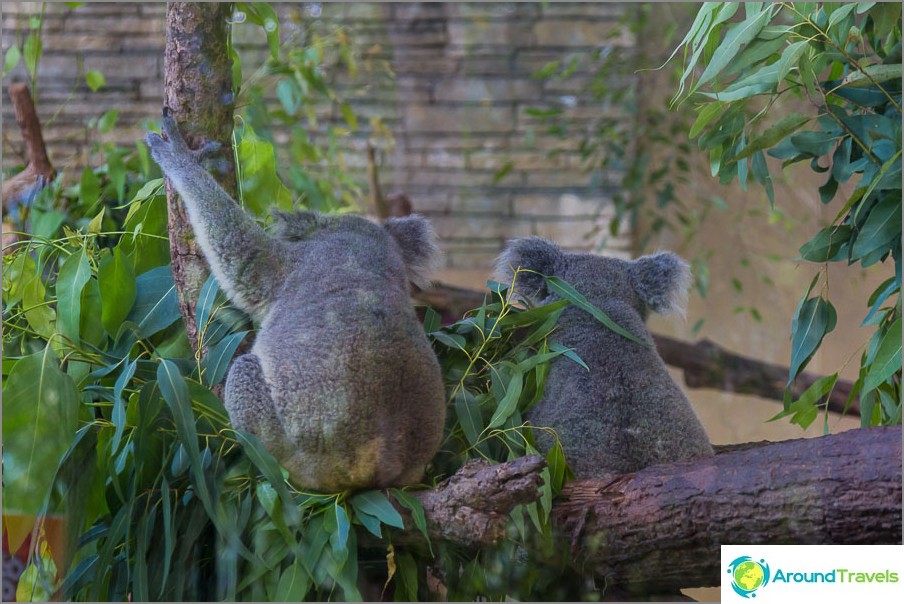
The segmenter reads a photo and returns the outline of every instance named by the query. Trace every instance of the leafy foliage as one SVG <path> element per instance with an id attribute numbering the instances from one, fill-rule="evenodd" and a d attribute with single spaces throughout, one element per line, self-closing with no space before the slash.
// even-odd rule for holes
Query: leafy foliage
<path id="1" fill-rule="evenodd" d="M 836 314 L 828 293 L 828 262 L 858 263 L 864 268 L 887 262 L 894 263 L 894 274 L 873 292 L 863 324 L 876 326 L 860 362 L 860 373 L 851 396 L 859 395 L 863 425 L 894 424 L 901 422 L 901 28 L 901 4 L 868 2 L 844 4 L 794 3 L 706 3 L 683 41 L 685 64 L 675 101 L 694 101 L 699 114 L 690 132 L 709 157 L 713 175 L 725 184 L 736 178 L 745 189 L 750 176 L 765 189 L 771 205 L 775 201 L 767 154 L 782 161 L 782 167 L 808 159 L 811 170 L 827 175 L 818 195 L 825 205 L 834 201 L 840 185 L 851 183 L 851 192 L 832 221 L 800 248 L 801 259 L 823 265 L 801 301 L 793 320 L 790 383 L 804 368 L 836 324 Z M 820 398 L 830 391 L 838 374 L 817 382 L 795 402 L 786 397 L 784 414 L 806 427 L 816 417 Z M 769 118 L 788 99 L 807 101 L 815 111 L 785 113 L 778 121 Z M 822 287 L 816 294 L 812 291 L 822 276 Z"/>
<path id="2" fill-rule="evenodd" d="M 552 498 L 568 474 L 561 445 L 550 451 L 541 501 L 512 513 L 512 536 L 497 550 L 475 555 L 427 541 L 427 552 L 394 546 L 391 536 L 404 525 L 398 509 L 410 510 L 414 528 L 426 534 L 425 512 L 415 497 L 403 490 L 327 494 L 302 491 L 287 482 L 287 474 L 253 436 L 232 430 L 217 391 L 239 344 L 252 328 L 243 314 L 231 308 L 212 277 L 201 290 L 196 316 L 204 357 L 192 352 L 181 321 L 169 258 L 166 206 L 162 183 L 140 142 L 133 151 L 99 143 L 92 158 L 104 160 L 99 168 L 85 168 L 74 185 L 65 186 L 63 174 L 17 215 L 24 237 L 3 259 L 3 456 L 6 509 L 39 515 L 67 514 L 66 549 L 54 552 L 41 529 L 35 532 L 29 566 L 18 588 L 21 599 L 238 600 L 360 599 L 359 569 L 376 569 L 398 600 L 427 597 L 427 564 L 443 564 L 449 590 L 458 597 L 501 596 L 519 591 L 526 598 L 536 588 L 560 589 L 561 572 L 541 572 L 516 562 L 527 539 L 538 541 L 551 557 L 555 554 L 548 519 Z M 551 359 L 575 353 L 546 341 L 565 303 L 526 309 L 513 305 L 508 286 L 493 283 L 486 303 L 452 326 L 440 327 L 434 312 L 427 310 L 425 327 L 444 365 L 451 410 L 443 447 L 426 479 L 436 483 L 473 457 L 501 461 L 536 451 L 531 429 L 523 424 L 522 413 L 541 396 Z M 262 216 L 268 208 L 262 198 L 287 208 L 296 201 L 278 176 L 273 145 L 247 121 L 237 134 L 237 152 L 246 209 Z M 313 62 L 320 50 L 290 59 L 283 76 L 305 80 L 315 89 L 326 86 Z M 283 70 L 268 5 L 238 5 L 267 31 L 273 70 Z M 321 198 L 309 194 L 301 203 L 336 210 L 345 194 L 312 180 Z M 99 133 L 115 128 L 115 110 L 93 121 Z M 310 163 L 334 157 L 312 141 Z M 366 534 L 381 540 L 376 550 L 359 547 Z M 350 128 L 357 127 L 353 112 L 339 109 Z M 28 531 L 18 531 L 10 549 L 16 549 Z M 90 74 L 89 86 L 103 86 L 103 78 Z"/>

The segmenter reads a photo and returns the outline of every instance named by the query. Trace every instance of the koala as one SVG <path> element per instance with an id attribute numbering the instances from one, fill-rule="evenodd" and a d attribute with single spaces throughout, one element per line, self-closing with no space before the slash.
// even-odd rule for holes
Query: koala
<path id="1" fill-rule="evenodd" d="M 628 261 L 582 253 L 568 253 L 547 240 L 534 237 L 511 240 L 496 262 L 496 279 L 510 284 L 518 268 L 528 270 L 516 273 L 515 293 L 546 304 L 559 298 L 548 290 L 542 275 L 559 277 L 569 282 L 620 326 L 651 345 L 647 348 L 614 332 L 581 309 L 570 304 L 561 315 L 554 338 L 578 354 L 591 371 L 562 356 L 552 361 L 542 398 L 526 415 L 534 426 L 554 427 L 565 449 L 566 457 L 578 477 L 596 477 L 633 472 L 650 465 L 709 456 L 714 454 L 709 440 L 685 395 L 669 374 L 644 323 L 649 312 L 683 311 L 690 274 L 687 264 L 673 253 L 663 252 Z M 548 434 L 537 430 L 538 447 L 548 450 L 554 441 Z"/>
<path id="2" fill-rule="evenodd" d="M 227 376 L 224 402 L 234 428 L 254 434 L 288 471 L 296 485 L 327 492 L 403 485 L 418 482 L 441 442 L 445 416 L 445 395 L 439 364 L 416 315 L 409 294 L 409 283 L 425 287 L 439 258 L 435 232 L 422 216 L 395 217 L 379 225 L 355 215 L 327 216 L 309 212 L 275 214 L 275 235 L 268 234 L 221 188 L 199 162 L 216 148 L 209 145 L 195 152 L 186 145 L 169 110 L 164 109 L 163 137 L 150 132 L 146 139 L 152 155 L 183 200 L 199 244 L 219 284 L 235 305 L 250 315 L 259 328 L 252 350 L 234 361 Z"/>

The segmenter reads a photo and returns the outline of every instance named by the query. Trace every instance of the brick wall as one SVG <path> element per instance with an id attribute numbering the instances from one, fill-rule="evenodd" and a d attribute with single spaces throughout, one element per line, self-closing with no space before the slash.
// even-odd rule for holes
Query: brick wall
<path id="1" fill-rule="evenodd" d="M 550 238 L 571 249 L 589 250 L 597 246 L 611 212 L 608 201 L 618 181 L 618 174 L 607 174 L 593 189 L 581 165 L 575 142 L 546 135 L 528 108 L 562 107 L 575 129 L 583 126 L 602 109 L 580 92 L 587 79 L 587 59 L 608 44 L 631 45 L 634 39 L 618 30 L 624 5 L 593 3 L 355 3 L 278 6 L 279 12 L 315 22 L 325 30 L 338 23 L 346 27 L 351 41 L 373 61 L 386 60 L 396 77 L 335 78 L 334 86 L 363 116 L 380 115 L 394 133 L 395 147 L 380 155 L 383 191 L 404 191 L 418 211 L 430 217 L 440 234 L 449 269 L 486 268 L 508 238 L 535 234 Z M 159 116 L 165 24 L 165 4 L 93 4 L 71 9 L 62 5 L 48 6 L 44 31 L 44 55 L 39 65 L 39 109 L 53 162 L 62 167 L 84 164 L 90 144 L 89 120 L 108 109 L 119 109 L 119 127 L 108 135 L 129 145 L 142 134 L 141 121 Z M 27 26 L 27 13 L 40 9 L 35 3 L 3 2 L 3 52 Z M 261 31 L 255 25 L 235 29 L 247 74 L 267 54 Z M 3 165 L 7 168 L 21 162 L 19 135 L 8 102 L 3 107 Z M 568 79 L 537 79 L 531 75 L 550 60 L 575 58 L 581 67 Z M 370 133 L 365 119 L 360 132 L 348 138 L 348 165 L 364 180 L 364 146 Z M 103 72 L 107 86 L 94 93 L 76 79 L 80 67 Z M 627 233 L 607 243 L 609 252 L 626 253 L 631 241 Z M 21 65 L 3 83 L 25 77 Z M 500 169 L 510 162 L 511 168 L 503 178 L 496 178 Z M 291 20 L 285 19 L 284 35 L 292 31 Z M 552 148 L 562 151 L 551 158 L 547 155 Z"/>

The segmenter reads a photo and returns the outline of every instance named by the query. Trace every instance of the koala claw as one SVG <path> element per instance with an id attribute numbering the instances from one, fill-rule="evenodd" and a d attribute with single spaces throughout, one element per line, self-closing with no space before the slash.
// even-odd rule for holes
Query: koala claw
<path id="1" fill-rule="evenodd" d="M 200 163 L 205 160 L 211 158 L 223 149 L 223 145 L 219 141 L 211 140 L 205 140 L 199 149 L 190 151 L 196 161 Z"/>

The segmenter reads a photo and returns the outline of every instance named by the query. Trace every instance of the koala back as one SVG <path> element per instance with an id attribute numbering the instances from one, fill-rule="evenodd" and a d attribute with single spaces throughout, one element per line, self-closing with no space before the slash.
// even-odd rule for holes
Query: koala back
<path id="1" fill-rule="evenodd" d="M 690 276 L 686 264 L 673 253 L 660 253 L 631 261 L 563 251 L 550 241 L 530 238 L 511 241 L 497 264 L 497 279 L 514 279 L 517 292 L 548 304 L 558 297 L 546 288 L 542 275 L 555 275 L 569 282 L 619 325 L 649 345 L 643 346 L 614 332 L 574 305 L 564 310 L 553 338 L 575 351 L 588 366 L 590 372 L 563 356 L 553 360 L 542 399 L 526 415 L 534 425 L 555 428 L 576 475 L 586 477 L 636 471 L 650 465 L 713 455 L 709 439 L 681 388 L 672 380 L 644 323 L 648 312 L 681 312 L 682 297 Z M 538 431 L 537 444 L 548 449 L 553 439 Z M 518 285 L 522 275 L 528 275 L 525 285 Z M 520 272 L 518 268 L 536 272 Z"/>
<path id="2" fill-rule="evenodd" d="M 288 274 L 259 330 L 252 353 L 257 356 L 291 453 L 280 459 L 298 485 L 330 491 L 408 484 L 417 481 L 440 444 L 445 418 L 445 395 L 439 364 L 416 315 L 408 291 L 413 279 L 424 283 L 438 253 L 430 224 L 420 217 L 392 219 L 382 226 L 355 216 L 328 217 L 315 214 L 279 215 L 274 232 L 287 244 Z"/>

